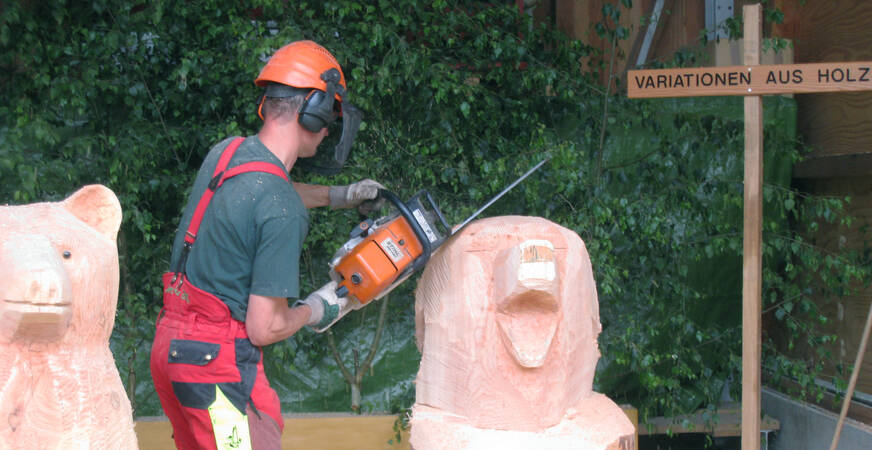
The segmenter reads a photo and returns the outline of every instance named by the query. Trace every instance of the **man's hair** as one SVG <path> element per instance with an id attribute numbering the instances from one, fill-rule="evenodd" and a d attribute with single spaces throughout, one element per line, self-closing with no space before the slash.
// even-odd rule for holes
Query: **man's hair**
<path id="1" fill-rule="evenodd" d="M 266 97 L 263 102 L 262 113 L 265 119 L 293 119 L 294 115 L 298 112 L 306 96 L 301 94 L 290 97 Z"/>
<path id="2" fill-rule="evenodd" d="M 298 112 L 306 97 L 313 89 L 299 88 L 273 82 L 267 84 L 264 94 L 265 98 L 261 112 L 264 118 L 279 119 L 292 119 L 294 115 Z"/>

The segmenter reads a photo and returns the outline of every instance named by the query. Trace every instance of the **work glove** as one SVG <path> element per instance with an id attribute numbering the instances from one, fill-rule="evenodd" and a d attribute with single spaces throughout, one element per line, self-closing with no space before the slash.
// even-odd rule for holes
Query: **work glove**
<path id="1" fill-rule="evenodd" d="M 378 189 L 386 189 L 379 183 L 370 179 L 363 180 L 346 186 L 330 186 L 329 191 L 329 206 L 333 209 L 343 209 L 361 206 L 362 203 L 367 200 L 372 200 L 378 198 Z M 379 209 L 377 207 L 370 205 L 370 210 Z M 366 213 L 364 210 L 360 213 Z"/>
<path id="2" fill-rule="evenodd" d="M 295 306 L 302 304 L 308 305 L 311 310 L 311 315 L 307 325 L 315 329 L 321 329 L 329 325 L 337 319 L 342 309 L 347 305 L 348 301 L 346 297 L 337 297 L 336 292 L 337 284 L 335 281 L 331 281 L 309 295 L 305 299 L 297 301 Z"/>

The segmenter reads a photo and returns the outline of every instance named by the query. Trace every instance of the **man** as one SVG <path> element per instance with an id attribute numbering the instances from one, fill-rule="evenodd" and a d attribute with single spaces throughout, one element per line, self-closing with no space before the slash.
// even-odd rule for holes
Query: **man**
<path id="1" fill-rule="evenodd" d="M 257 111 L 265 122 L 256 136 L 224 140 L 210 151 L 198 173 L 174 243 L 170 271 L 164 274 L 164 306 L 160 314 L 151 355 L 152 377 L 163 408 L 172 423 L 176 445 L 181 449 L 204 448 L 280 448 L 282 421 L 278 397 L 264 375 L 261 347 L 290 337 L 303 326 L 321 327 L 330 323 L 347 300 L 336 296 L 332 282 L 290 307 L 287 300 L 299 298 L 299 260 L 303 240 L 308 230 L 307 207 L 349 208 L 376 197 L 379 184 L 369 179 L 347 186 L 321 186 L 290 183 L 286 176 L 298 158 L 313 158 L 327 133 L 327 126 L 339 116 L 343 117 L 342 139 L 336 147 L 335 162 L 341 165 L 347 156 L 359 122 L 358 112 L 345 100 L 345 80 L 338 63 L 326 49 L 311 41 L 298 41 L 277 50 L 254 82 L 266 90 Z"/>

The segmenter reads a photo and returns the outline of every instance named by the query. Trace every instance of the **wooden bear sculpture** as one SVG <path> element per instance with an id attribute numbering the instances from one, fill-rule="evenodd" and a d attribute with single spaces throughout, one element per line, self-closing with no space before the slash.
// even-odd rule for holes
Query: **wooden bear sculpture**
<path id="1" fill-rule="evenodd" d="M 475 221 L 442 246 L 428 264 L 416 289 L 416 338 L 422 358 L 416 381 L 416 401 L 412 411 L 410 444 L 417 450 L 448 449 L 633 449 L 634 427 L 619 407 L 604 395 L 591 391 L 599 352 L 596 338 L 601 330 L 595 284 L 589 256 L 578 234 L 541 218 L 511 216 Z"/>
<path id="2" fill-rule="evenodd" d="M 131 408 L 108 345 L 114 322 L 119 284 L 118 254 L 115 241 L 122 215 L 120 204 L 112 191 L 100 185 L 91 185 L 81 189 L 62 202 L 0 207 L 0 366 L 0 448 L 79 449 L 125 449 L 137 447 Z"/>

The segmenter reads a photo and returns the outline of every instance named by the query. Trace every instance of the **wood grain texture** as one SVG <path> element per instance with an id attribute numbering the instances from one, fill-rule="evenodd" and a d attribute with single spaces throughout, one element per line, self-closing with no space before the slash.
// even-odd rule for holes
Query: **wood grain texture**
<path id="1" fill-rule="evenodd" d="M 416 402 L 413 408 L 411 442 L 416 449 L 487 448 L 632 448 L 634 428 L 612 401 L 592 391 L 592 382 L 599 353 L 596 339 L 601 330 L 596 292 L 591 265 L 585 246 L 576 233 L 546 220 L 534 217 L 506 216 L 475 221 L 440 247 L 425 269 L 416 291 L 416 339 L 423 356 L 416 380 Z"/>
<path id="2" fill-rule="evenodd" d="M 744 100 L 745 137 L 743 270 L 742 359 L 742 399 L 741 432 L 743 450 L 760 449 L 761 373 L 761 344 L 762 240 L 763 126 L 762 98 L 758 96 L 747 96 Z M 744 30 L 744 64 L 753 66 L 760 63 L 760 42 L 762 31 L 762 8 L 759 4 L 743 6 Z"/>
<path id="3" fill-rule="evenodd" d="M 667 61 L 672 59 L 676 51 L 699 44 L 700 33 L 705 27 L 705 2 L 696 0 L 673 0 L 663 14 L 662 31 L 656 42 L 650 60 L 655 60 Z"/>
<path id="4" fill-rule="evenodd" d="M 798 13 L 789 26 L 796 33 L 795 44 L 795 60 L 799 63 L 858 61 L 872 60 L 872 2 L 864 0 L 809 0 L 798 8 Z M 814 156 L 855 154 L 872 151 L 872 94 L 868 92 L 797 96 L 799 131 L 807 143 L 812 147 Z"/>
<path id="5" fill-rule="evenodd" d="M 86 186 L 63 202 L 0 207 L 0 342 L 0 432 L 4 437 L 4 448 L 39 448 L 54 449 L 107 448 L 118 449 L 137 448 L 131 408 L 108 345 L 113 326 L 118 295 L 119 271 L 115 239 L 121 219 L 121 208 L 115 195 L 104 186 Z"/>

